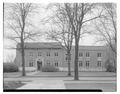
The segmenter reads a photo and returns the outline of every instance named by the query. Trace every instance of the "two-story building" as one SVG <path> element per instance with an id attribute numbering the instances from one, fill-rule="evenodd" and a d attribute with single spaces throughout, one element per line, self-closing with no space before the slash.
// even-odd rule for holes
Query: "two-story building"
<path id="1" fill-rule="evenodd" d="M 68 66 L 66 53 L 65 49 L 58 43 L 54 42 L 47 43 L 49 42 L 40 42 L 38 43 L 25 43 L 25 66 L 28 67 L 33 67 L 37 69 L 35 70 L 38 70 L 42 68 L 42 66 L 47 65 L 51 65 L 57 67 L 61 70 L 66 71 L 68 70 Z M 105 71 L 105 63 L 108 57 L 107 56 L 107 51 L 105 46 L 79 46 L 79 50 L 78 59 L 79 57 L 78 65 L 79 71 Z M 20 49 L 20 44 L 18 44 L 17 47 L 18 49 L 16 51 L 16 59 L 15 61 L 17 65 L 21 67 L 22 66 L 21 53 Z M 75 48 L 76 47 L 72 46 L 71 55 L 71 70 L 74 70 L 74 60 Z"/>

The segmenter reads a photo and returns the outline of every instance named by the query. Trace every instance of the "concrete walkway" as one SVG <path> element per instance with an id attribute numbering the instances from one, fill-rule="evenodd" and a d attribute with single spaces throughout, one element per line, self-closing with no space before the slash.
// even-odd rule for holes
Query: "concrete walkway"
<path id="1" fill-rule="evenodd" d="M 65 89 L 64 82 L 61 80 L 46 80 L 48 81 L 44 80 L 35 80 L 31 82 L 30 82 L 23 86 L 17 89 Z"/>

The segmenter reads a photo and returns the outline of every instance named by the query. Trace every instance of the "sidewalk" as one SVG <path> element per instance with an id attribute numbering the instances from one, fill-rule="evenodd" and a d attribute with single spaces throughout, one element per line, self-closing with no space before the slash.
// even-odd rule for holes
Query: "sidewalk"
<path id="1" fill-rule="evenodd" d="M 102 89 L 104 91 L 108 91 L 106 92 L 111 91 L 116 91 L 116 83 L 115 79 L 114 81 L 110 80 L 105 80 L 107 81 L 103 80 L 97 80 L 99 81 L 91 80 L 91 81 L 87 79 L 85 80 L 87 81 L 83 80 L 75 81 L 71 79 L 67 80 L 69 79 L 63 80 L 64 79 L 59 80 L 61 79 L 57 79 L 51 78 L 53 79 L 49 78 L 51 79 L 35 79 L 29 82 L 26 82 L 26 85 L 25 85 L 21 87 L 16 89 L 33 89 L 31 90 L 36 89 L 38 90 L 43 89 Z"/>
<path id="2" fill-rule="evenodd" d="M 44 80 L 35 80 L 17 89 L 65 89 L 64 82 L 61 80 L 46 80 L 48 81 Z"/>

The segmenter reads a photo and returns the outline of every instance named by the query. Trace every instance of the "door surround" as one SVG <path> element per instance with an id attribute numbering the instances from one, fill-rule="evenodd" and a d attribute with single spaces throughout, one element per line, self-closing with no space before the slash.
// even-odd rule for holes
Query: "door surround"
<path id="1" fill-rule="evenodd" d="M 41 68 L 44 64 L 44 58 L 43 57 L 40 57 L 36 58 L 36 62 L 35 60 L 36 64 L 35 63 L 36 70 L 38 70 L 38 61 L 42 63 L 41 66 Z"/>

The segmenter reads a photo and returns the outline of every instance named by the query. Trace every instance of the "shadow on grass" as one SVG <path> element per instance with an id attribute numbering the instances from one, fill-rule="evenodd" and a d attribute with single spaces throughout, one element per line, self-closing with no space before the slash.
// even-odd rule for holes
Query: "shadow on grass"
<path id="1" fill-rule="evenodd" d="M 18 88 L 24 85 L 26 84 L 24 83 L 23 83 L 20 81 L 6 81 L 8 82 L 4 81 L 3 86 L 3 90 L 13 89 L 13 90 Z"/>

